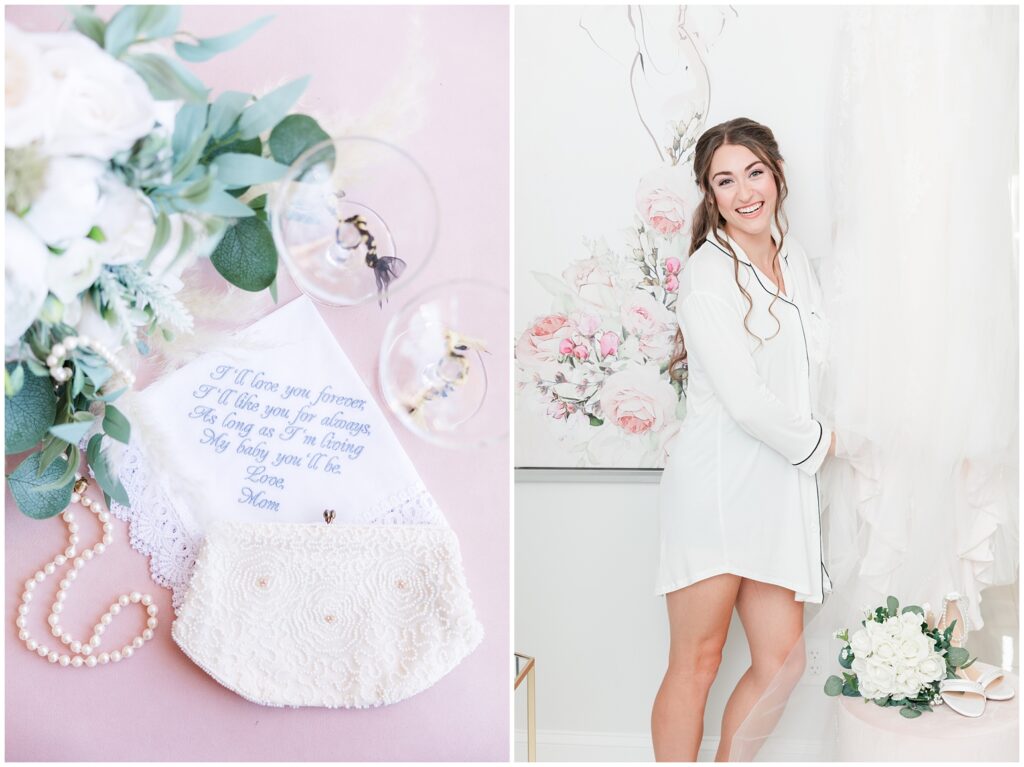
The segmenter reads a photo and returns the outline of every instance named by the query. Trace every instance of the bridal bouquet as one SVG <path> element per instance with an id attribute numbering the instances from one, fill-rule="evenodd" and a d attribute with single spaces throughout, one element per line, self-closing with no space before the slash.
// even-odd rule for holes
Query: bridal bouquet
<path id="1" fill-rule="evenodd" d="M 105 22 L 89 7 L 72 8 L 73 31 L 33 35 L 6 25 L 5 453 L 32 451 L 7 478 L 19 509 L 33 518 L 53 517 L 67 505 L 80 459 L 79 445 L 88 435 L 88 461 L 105 495 L 127 505 L 128 499 L 108 458 L 110 440 L 128 443 L 131 426 L 113 402 L 135 380 L 124 357 L 148 352 L 147 338 L 172 338 L 192 331 L 192 317 L 176 294 L 183 285 L 182 271 L 206 256 L 229 283 L 248 291 L 276 290 L 277 254 L 267 221 L 266 198 L 256 186 L 279 179 L 299 154 L 328 136 L 310 116 L 287 113 L 309 82 L 305 76 L 262 96 L 228 90 L 210 102 L 210 92 L 181 62 L 201 62 L 238 45 L 269 20 L 264 17 L 233 33 L 203 40 L 179 30 L 180 9 L 167 6 L 127 6 Z"/>
<path id="2" fill-rule="evenodd" d="M 688 212 L 694 204 L 685 191 L 691 186 L 688 165 L 656 170 L 643 178 L 636 193 L 636 220 L 626 237 L 626 247 L 616 252 L 603 241 L 587 242 L 591 255 L 571 262 L 560 278 L 536 272 L 534 276 L 553 298 L 552 311 L 533 320 L 516 344 L 517 386 L 525 399 L 548 418 L 564 447 L 581 453 L 580 465 L 614 465 L 661 466 L 664 445 L 676 431 L 683 407 L 681 383 L 669 377 L 668 364 L 674 348 L 677 326 L 675 308 L 679 278 L 689 239 Z"/>
<path id="3" fill-rule="evenodd" d="M 955 677 L 955 669 L 969 666 L 969 654 L 965 648 L 950 646 L 953 624 L 942 631 L 928 627 L 923 609 L 915 605 L 905 606 L 900 612 L 898 600 L 890 595 L 886 605 L 867 612 L 862 628 L 850 636 L 847 628 L 834 635 L 845 643 L 839 654 L 839 663 L 845 670 L 841 678 L 833 674 L 825 683 L 825 693 L 832 696 L 862 697 L 881 706 L 898 706 L 903 717 L 914 718 L 931 709 L 931 704 L 940 700 L 939 685 L 941 680 Z"/>

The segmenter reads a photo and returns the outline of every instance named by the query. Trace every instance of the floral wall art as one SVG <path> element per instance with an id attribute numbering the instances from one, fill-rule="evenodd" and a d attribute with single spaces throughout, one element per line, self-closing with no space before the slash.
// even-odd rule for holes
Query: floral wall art
<path id="1" fill-rule="evenodd" d="M 532 158 L 517 168 L 517 213 L 517 257 L 520 263 L 545 263 L 544 269 L 521 270 L 516 289 L 528 297 L 518 305 L 516 346 L 517 466 L 560 468 L 661 468 L 666 443 L 676 433 L 685 411 L 685 369 L 680 382 L 667 374 L 676 332 L 675 306 L 678 278 L 690 245 L 690 214 L 699 199 L 692 172 L 692 149 L 706 125 L 712 89 L 705 56 L 736 12 L 726 7 L 629 7 L 573 8 L 545 18 L 542 10 L 524 9 L 519 45 L 535 62 L 544 47 L 557 45 L 569 49 L 564 70 L 556 74 L 570 90 L 565 99 L 575 105 L 569 124 L 592 113 L 594 123 L 572 139 L 593 169 L 559 159 L 559 142 L 540 131 L 543 116 L 529 99 L 517 125 L 517 156 Z M 516 78 L 525 92 L 544 69 L 528 62 L 519 66 Z M 580 180 L 575 192 L 559 194 L 568 174 Z M 611 179 L 632 177 L 631 190 Z M 553 113 L 551 124 L 565 124 Z"/>

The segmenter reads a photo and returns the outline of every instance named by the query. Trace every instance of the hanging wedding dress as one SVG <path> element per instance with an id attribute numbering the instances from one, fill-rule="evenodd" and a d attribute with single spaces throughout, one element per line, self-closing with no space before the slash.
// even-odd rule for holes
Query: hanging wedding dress
<path id="1" fill-rule="evenodd" d="M 936 614 L 947 591 L 966 595 L 970 630 L 983 625 L 979 607 L 985 587 L 1015 582 L 1018 562 L 1017 480 L 1018 378 L 1016 170 L 1018 166 L 1017 8 L 1013 7 L 872 7 L 844 8 L 840 16 L 829 127 L 833 250 L 819 268 L 832 335 L 825 415 L 840 435 L 837 456 L 822 469 L 821 490 L 827 561 L 836 589 L 820 608 L 808 608 L 804 639 L 734 737 L 731 760 L 769 759 L 782 745 L 790 750 L 784 758 L 817 760 L 878 758 L 867 742 L 853 755 L 835 747 L 840 700 L 823 695 L 824 679 L 838 672 L 836 630 L 858 628 L 865 607 L 883 604 L 890 593 L 906 604 L 929 603 Z M 921 741 L 912 738 L 905 754 L 886 753 L 885 759 L 922 758 Z M 913 724 L 925 739 L 939 717 L 927 713 Z M 782 682 L 796 677 L 806 656 L 812 659 L 796 687 Z M 978 719 L 975 734 L 992 724 Z"/>

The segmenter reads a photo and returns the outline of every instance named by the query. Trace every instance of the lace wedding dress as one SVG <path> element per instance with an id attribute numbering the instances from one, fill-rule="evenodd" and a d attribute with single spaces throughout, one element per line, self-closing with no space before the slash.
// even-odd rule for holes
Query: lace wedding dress
<path id="1" fill-rule="evenodd" d="M 967 596 L 971 630 L 982 626 L 980 605 L 985 587 L 1015 582 L 1018 561 L 1017 482 L 1018 365 L 1016 200 L 1017 136 L 1017 8 L 1007 7 L 871 7 L 841 11 L 829 124 L 833 250 L 819 268 L 832 332 L 825 414 L 839 432 L 838 458 L 827 461 L 820 477 L 828 570 L 834 575 L 835 591 L 820 608 L 808 608 L 804 640 L 738 731 L 731 759 L 767 758 L 783 742 L 797 743 L 804 759 L 834 759 L 837 705 L 821 691 L 827 675 L 838 674 L 836 630 L 859 628 L 864 607 L 881 605 L 891 593 L 904 604 L 930 604 L 937 614 L 944 594 L 955 590 Z M 805 653 L 814 650 L 824 660 L 809 665 L 796 687 L 782 680 L 799 677 Z"/>

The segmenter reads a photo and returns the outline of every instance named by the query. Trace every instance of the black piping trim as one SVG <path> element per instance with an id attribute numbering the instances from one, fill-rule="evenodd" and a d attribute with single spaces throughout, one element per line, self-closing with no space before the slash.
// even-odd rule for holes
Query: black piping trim
<path id="1" fill-rule="evenodd" d="M 819 426 L 819 437 L 815 445 L 810 454 L 804 459 L 799 462 L 791 465 L 798 466 L 810 459 L 814 454 L 817 450 L 820 444 L 823 437 L 823 426 L 820 421 L 816 421 Z"/>
<path id="2" fill-rule="evenodd" d="M 781 300 L 796 309 L 804 342 L 807 376 L 810 384 L 810 366 L 808 345 L 801 312 L 798 306 L 781 295 L 769 290 L 761 280 L 753 265 L 742 261 L 727 251 L 715 242 L 712 233 L 705 241 L 710 243 L 728 257 L 748 266 L 758 283 L 766 293 Z M 818 509 L 820 577 L 821 583 L 822 600 L 824 603 L 824 578 L 828 576 L 830 584 L 834 586 L 825 566 L 823 556 L 823 545 L 821 531 L 821 515 L 820 492 L 817 474 L 815 473 L 814 478 L 816 489 L 816 502 Z M 819 445 L 823 435 L 823 425 L 817 420 L 822 433 L 819 437 Z M 814 418 L 813 411 L 809 417 Z"/>

